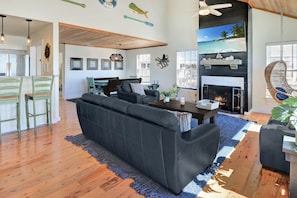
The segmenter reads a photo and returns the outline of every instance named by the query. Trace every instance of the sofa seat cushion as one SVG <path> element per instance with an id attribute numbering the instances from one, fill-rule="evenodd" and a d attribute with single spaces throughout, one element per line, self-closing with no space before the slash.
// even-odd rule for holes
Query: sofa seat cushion
<path id="1" fill-rule="evenodd" d="M 130 84 L 132 91 L 132 92 L 137 93 L 141 95 L 146 95 L 143 87 L 140 83 L 130 83 Z"/>

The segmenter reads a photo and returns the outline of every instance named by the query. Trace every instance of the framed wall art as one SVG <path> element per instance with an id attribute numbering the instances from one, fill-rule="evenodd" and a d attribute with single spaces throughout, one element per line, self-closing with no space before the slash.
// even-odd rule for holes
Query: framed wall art
<path id="1" fill-rule="evenodd" d="M 111 63 L 109 59 L 101 59 L 101 70 L 111 70 Z"/>
<path id="2" fill-rule="evenodd" d="M 83 59 L 81 58 L 70 58 L 70 69 L 73 70 L 83 70 Z"/>
<path id="3" fill-rule="evenodd" d="M 117 70 L 123 70 L 123 61 L 115 61 L 114 64 L 114 69 Z"/>
<path id="4" fill-rule="evenodd" d="M 88 58 L 87 59 L 87 70 L 98 70 L 98 59 Z"/>

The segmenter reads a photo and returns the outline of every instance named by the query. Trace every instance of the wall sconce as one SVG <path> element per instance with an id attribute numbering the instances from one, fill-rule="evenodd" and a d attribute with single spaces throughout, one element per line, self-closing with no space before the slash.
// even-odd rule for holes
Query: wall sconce
<path id="1" fill-rule="evenodd" d="M 0 39 L 0 43 L 4 43 L 5 41 L 5 37 L 3 31 L 3 18 L 7 17 L 4 15 L 0 15 L 0 16 L 2 19 L 2 30 Z"/>
<path id="2" fill-rule="evenodd" d="M 29 19 L 26 19 L 26 20 L 28 23 L 28 31 L 27 42 L 27 46 L 30 46 L 31 44 L 30 31 L 30 22 L 33 20 Z"/>
<path id="3" fill-rule="evenodd" d="M 168 66 L 169 60 L 169 59 L 168 55 L 163 54 L 162 59 L 158 57 L 159 58 L 154 59 L 157 61 L 157 66 L 161 68 L 162 69 Z"/>

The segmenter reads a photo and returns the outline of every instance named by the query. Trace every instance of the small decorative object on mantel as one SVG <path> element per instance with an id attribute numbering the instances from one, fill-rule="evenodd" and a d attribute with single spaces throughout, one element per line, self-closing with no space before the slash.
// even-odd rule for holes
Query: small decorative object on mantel
<path id="1" fill-rule="evenodd" d="M 219 52 L 216 56 L 216 59 L 223 59 L 223 57 Z"/>
<path id="2" fill-rule="evenodd" d="M 158 57 L 159 58 L 154 59 L 157 61 L 157 66 L 161 68 L 162 69 L 168 66 L 169 60 L 169 59 L 168 55 L 163 54 L 163 55 L 162 59 Z"/>
<path id="3" fill-rule="evenodd" d="M 238 59 L 234 59 L 234 57 L 232 56 L 227 57 L 222 59 L 208 59 L 204 58 L 200 61 L 200 65 L 204 65 L 205 69 L 211 69 L 212 65 L 220 65 L 224 66 L 225 65 L 229 65 L 230 67 L 230 69 L 238 69 L 238 65 L 240 65 L 242 64 L 242 60 Z"/>
<path id="4" fill-rule="evenodd" d="M 68 0 L 62 0 L 62 1 L 70 3 L 75 5 L 82 6 L 80 7 L 85 8 L 86 6 L 86 4 L 80 3 L 74 1 Z"/>

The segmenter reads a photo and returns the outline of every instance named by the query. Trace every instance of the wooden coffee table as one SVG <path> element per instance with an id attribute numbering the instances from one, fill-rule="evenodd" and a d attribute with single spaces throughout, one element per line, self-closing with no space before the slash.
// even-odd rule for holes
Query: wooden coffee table
<path id="1" fill-rule="evenodd" d="M 203 124 L 206 119 L 210 118 L 210 123 L 215 123 L 215 117 L 217 113 L 219 110 L 219 108 L 213 110 L 209 110 L 197 108 L 195 103 L 186 102 L 185 105 L 180 105 L 180 101 L 171 99 L 170 102 L 166 103 L 163 102 L 163 100 L 160 100 L 148 103 L 151 106 L 164 109 L 175 111 L 185 112 L 189 112 L 192 113 L 192 117 L 198 119 L 198 124 Z"/>

